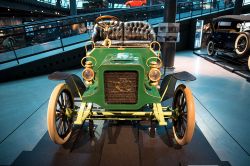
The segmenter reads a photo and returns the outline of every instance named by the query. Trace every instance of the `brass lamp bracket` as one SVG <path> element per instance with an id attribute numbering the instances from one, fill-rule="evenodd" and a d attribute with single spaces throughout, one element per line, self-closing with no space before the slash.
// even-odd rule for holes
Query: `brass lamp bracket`
<path id="1" fill-rule="evenodd" d="M 157 63 L 158 64 L 156 68 L 161 68 L 162 66 L 162 61 L 160 57 L 151 57 L 147 59 L 146 62 L 146 64 L 149 68 L 151 64 L 149 64 L 149 61 L 153 59 L 156 59 Z M 151 63 L 151 62 L 150 61 L 150 63 Z"/>
<path id="2" fill-rule="evenodd" d="M 86 62 L 90 61 L 89 59 L 93 59 L 91 60 L 92 63 L 92 66 L 95 66 L 97 64 L 97 61 L 96 58 L 93 57 L 93 56 L 87 56 L 82 58 L 82 60 L 81 60 L 81 64 L 84 68 L 86 68 Z M 84 60 L 88 58 L 88 60 L 86 60 L 86 62 L 84 63 Z M 93 65 L 93 61 L 94 61 L 94 65 Z M 94 60 L 92 61 L 92 60 Z"/>

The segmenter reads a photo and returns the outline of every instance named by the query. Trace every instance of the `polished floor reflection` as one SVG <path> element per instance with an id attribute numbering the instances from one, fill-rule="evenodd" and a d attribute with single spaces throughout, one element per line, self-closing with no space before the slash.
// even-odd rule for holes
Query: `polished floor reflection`
<path id="1" fill-rule="evenodd" d="M 191 88 L 195 97 L 196 111 L 196 123 L 208 141 L 222 161 L 228 161 L 233 165 L 249 165 L 250 161 L 250 144 L 249 139 L 250 135 L 249 131 L 250 121 L 250 104 L 249 100 L 250 96 L 250 84 L 243 78 L 201 58 L 193 54 L 191 51 L 178 52 L 175 60 L 175 71 L 188 71 L 196 76 L 198 80 L 187 83 Z M 1 104 L 0 119 L 0 165 L 6 165 L 11 164 L 22 151 L 31 151 L 36 145 L 47 131 L 46 121 L 47 107 L 49 97 L 52 90 L 58 82 L 48 80 L 46 75 L 32 78 L 4 83 L 0 83 L 0 100 Z M 80 76 L 82 69 L 68 71 Z"/>

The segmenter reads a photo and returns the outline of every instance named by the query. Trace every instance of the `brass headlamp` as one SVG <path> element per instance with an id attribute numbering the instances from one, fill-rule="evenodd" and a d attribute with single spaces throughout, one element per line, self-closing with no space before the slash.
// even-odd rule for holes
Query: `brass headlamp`
<path id="1" fill-rule="evenodd" d="M 82 77 L 87 81 L 88 81 L 89 85 L 90 83 L 91 85 L 94 78 L 95 75 L 93 69 L 92 68 L 93 66 L 92 61 L 86 61 L 85 66 L 85 68 L 82 73 Z"/>
<path id="2" fill-rule="evenodd" d="M 158 70 L 158 66 L 157 62 L 153 61 L 150 63 L 150 70 L 148 76 L 150 80 L 150 85 L 155 86 L 157 86 L 161 77 L 161 73 L 159 69 Z"/>

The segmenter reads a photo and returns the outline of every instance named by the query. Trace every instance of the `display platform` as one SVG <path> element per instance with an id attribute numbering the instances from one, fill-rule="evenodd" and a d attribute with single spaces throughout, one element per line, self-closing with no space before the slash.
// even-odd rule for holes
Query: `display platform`
<path id="1" fill-rule="evenodd" d="M 155 136 L 150 136 L 148 130 L 149 126 L 149 122 L 142 122 L 138 123 L 126 122 L 113 123 L 112 121 L 106 121 L 99 126 L 96 125 L 95 137 L 90 137 L 88 132 L 87 123 L 81 128 L 77 128 L 69 142 L 63 146 L 54 144 L 50 139 L 47 132 L 32 151 L 23 151 L 13 163 L 12 165 L 66 165 L 103 166 L 107 166 L 116 165 L 121 166 L 125 165 L 136 166 L 150 166 L 154 165 L 159 166 L 174 165 L 178 166 L 191 165 L 217 165 L 226 166 L 230 165 L 229 162 L 221 161 L 216 154 L 203 135 L 198 127 L 196 125 L 195 133 L 192 142 L 185 146 L 181 147 L 175 144 L 171 127 L 157 127 Z"/>
<path id="2" fill-rule="evenodd" d="M 248 60 L 247 58 L 239 59 L 232 58 L 226 55 L 224 55 L 218 54 L 212 57 L 208 56 L 208 54 L 203 50 L 196 50 L 198 51 L 194 51 L 193 53 L 211 62 L 218 65 L 231 72 L 235 73 L 240 76 L 244 78 L 248 81 L 250 81 L 250 72 L 248 66 Z"/>

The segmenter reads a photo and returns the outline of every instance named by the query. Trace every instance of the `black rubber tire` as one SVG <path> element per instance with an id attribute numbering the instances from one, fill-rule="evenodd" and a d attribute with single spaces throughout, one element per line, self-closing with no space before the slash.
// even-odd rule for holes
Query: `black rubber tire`
<path id="1" fill-rule="evenodd" d="M 237 58 L 246 57 L 244 56 L 248 55 L 250 46 L 250 42 L 249 40 L 250 38 L 250 34 L 247 32 L 243 32 L 245 33 L 240 33 L 237 37 L 235 41 L 234 47 L 235 49 L 236 56 Z"/>
<path id="2" fill-rule="evenodd" d="M 66 83 L 61 83 L 56 86 L 51 94 L 48 106 L 47 119 L 48 132 L 51 139 L 54 143 L 58 144 L 62 144 L 66 143 L 69 139 L 72 132 L 72 130 L 73 120 L 66 116 L 65 113 L 66 108 L 70 108 L 73 109 L 74 105 L 74 101 L 73 96 L 69 88 Z"/>
<path id="3" fill-rule="evenodd" d="M 214 56 L 216 52 L 214 48 L 214 42 L 211 40 L 210 40 L 207 45 L 207 52 L 208 56 Z"/>
<path id="4" fill-rule="evenodd" d="M 175 93 L 173 100 L 173 109 L 174 109 L 178 108 L 179 112 L 179 115 L 177 119 L 173 119 L 173 131 L 176 142 L 180 145 L 184 145 L 189 143 L 192 139 L 195 127 L 195 107 L 193 98 L 191 90 L 189 88 L 182 84 L 181 84 L 176 88 Z"/>

